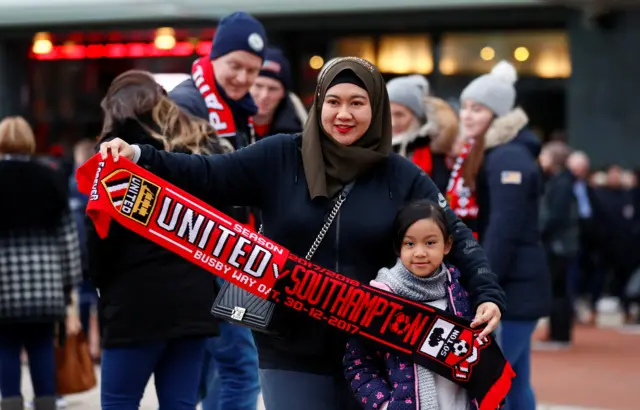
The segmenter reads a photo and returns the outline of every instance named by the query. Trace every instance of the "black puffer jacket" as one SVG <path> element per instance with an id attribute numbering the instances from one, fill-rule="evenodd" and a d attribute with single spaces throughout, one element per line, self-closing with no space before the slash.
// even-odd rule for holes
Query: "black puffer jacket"
<path id="1" fill-rule="evenodd" d="M 314 241 L 332 204 L 330 199 L 323 197 L 311 199 L 305 177 L 300 150 L 301 140 L 300 135 L 278 135 L 266 138 L 247 148 L 225 155 L 203 156 L 171 154 L 142 145 L 139 165 L 148 167 L 150 171 L 209 203 L 222 200 L 228 203 L 258 207 L 262 212 L 265 235 L 297 255 L 305 255 Z M 429 177 L 409 161 L 392 153 L 389 158 L 359 178 L 313 258 L 313 262 L 364 283 L 374 279 L 380 267 L 391 267 L 397 259 L 392 244 L 392 224 L 398 209 L 410 200 L 428 198 L 437 203 L 444 200 Z M 292 312 L 289 321 L 292 334 L 283 340 L 254 332 L 262 368 L 277 368 L 342 375 L 342 358 L 347 335 L 336 330 L 330 330 L 316 321 Z M 499 306 L 504 306 L 504 295 L 489 267 L 488 262 L 471 233 L 447 206 L 447 220 L 454 237 L 452 261 L 462 272 L 463 283 L 474 297 L 474 305 L 488 301 L 494 302 Z"/>

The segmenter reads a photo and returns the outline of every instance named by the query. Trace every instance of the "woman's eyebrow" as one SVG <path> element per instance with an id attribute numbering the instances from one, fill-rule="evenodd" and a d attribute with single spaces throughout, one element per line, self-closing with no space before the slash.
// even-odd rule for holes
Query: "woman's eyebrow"
<path id="1" fill-rule="evenodd" d="M 367 96 L 362 94 L 355 94 L 350 96 L 349 95 L 348 99 L 362 98 L 366 100 Z M 332 98 L 341 99 L 342 97 L 332 94 L 328 94 L 324 97 L 327 98 Z"/>

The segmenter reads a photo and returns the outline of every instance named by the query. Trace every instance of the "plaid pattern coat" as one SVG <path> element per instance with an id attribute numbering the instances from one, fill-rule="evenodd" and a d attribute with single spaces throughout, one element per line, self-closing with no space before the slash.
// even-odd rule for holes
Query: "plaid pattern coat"
<path id="1" fill-rule="evenodd" d="M 30 228 L 26 230 L 9 232 L 0 235 L 0 321 L 26 321 L 56 319 L 64 317 L 66 313 L 67 299 L 73 286 L 79 282 L 82 276 L 80 246 L 77 232 L 69 211 L 62 215 L 59 225 L 52 229 Z"/>
<path id="2" fill-rule="evenodd" d="M 5 322 L 55 321 L 64 318 L 71 290 L 81 279 L 81 260 L 78 234 L 69 209 L 65 186 L 61 185 L 55 170 L 42 165 L 30 158 L 0 156 L 0 234 L 0 323 Z"/>

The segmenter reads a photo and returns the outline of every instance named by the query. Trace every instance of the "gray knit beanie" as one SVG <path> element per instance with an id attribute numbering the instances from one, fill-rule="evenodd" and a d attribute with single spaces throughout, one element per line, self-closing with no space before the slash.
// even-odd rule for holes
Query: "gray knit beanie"
<path id="1" fill-rule="evenodd" d="M 403 105 L 412 111 L 415 116 L 422 121 L 426 120 L 426 109 L 424 100 L 429 93 L 429 84 L 426 78 L 420 74 L 394 78 L 387 83 L 387 89 L 389 96 L 390 102 Z"/>
<path id="2" fill-rule="evenodd" d="M 481 76 L 472 81 L 463 91 L 461 95 L 461 101 L 468 99 L 475 101 L 489 108 L 499 117 L 504 116 L 512 110 L 515 105 L 516 93 L 514 85 L 517 80 L 517 73 L 513 65 L 508 62 L 503 60 L 498 63 L 489 73 Z"/>

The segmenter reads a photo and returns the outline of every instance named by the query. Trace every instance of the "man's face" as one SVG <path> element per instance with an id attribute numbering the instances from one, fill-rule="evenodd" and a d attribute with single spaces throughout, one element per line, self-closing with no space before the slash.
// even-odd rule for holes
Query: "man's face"
<path id="1" fill-rule="evenodd" d="M 228 97 L 232 100 L 239 100 L 246 95 L 253 83 L 256 79 L 262 65 L 262 58 L 248 52 L 239 50 L 227 54 L 212 61 L 215 78 L 218 83 L 224 90 Z"/>
<path id="2" fill-rule="evenodd" d="M 275 111 L 282 100 L 285 96 L 285 90 L 283 84 L 279 81 L 269 77 L 259 76 L 252 85 L 250 91 L 253 98 L 258 108 L 258 115 L 263 116 L 271 116 Z"/>

